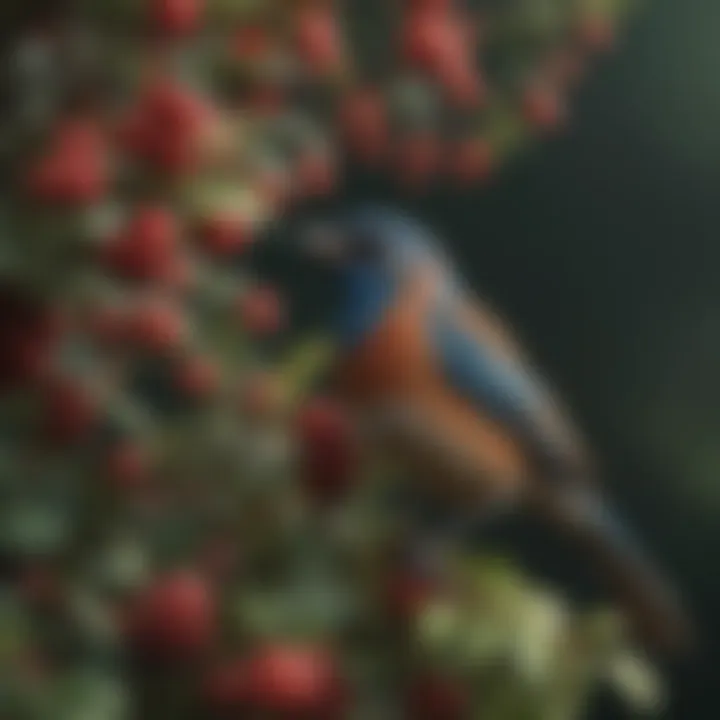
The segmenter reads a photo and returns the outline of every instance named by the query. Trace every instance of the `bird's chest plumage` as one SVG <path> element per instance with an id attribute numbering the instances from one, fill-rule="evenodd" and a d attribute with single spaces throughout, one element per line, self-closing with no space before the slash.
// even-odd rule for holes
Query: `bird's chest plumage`
<path id="1" fill-rule="evenodd" d="M 396 299 L 383 313 L 378 323 L 357 345 L 347 352 L 338 364 L 335 378 L 338 391 L 352 401 L 366 406 L 378 401 L 387 401 L 388 397 L 400 397 L 419 392 L 426 387 L 432 375 L 426 325 L 431 308 L 432 292 L 427 282 L 417 279 L 399 290 Z"/>
<path id="2" fill-rule="evenodd" d="M 470 470 L 480 475 L 493 475 L 504 479 L 520 477 L 524 471 L 524 457 L 518 442 L 489 416 L 475 407 L 449 385 L 439 365 L 430 330 L 442 287 L 431 278 L 420 276 L 409 283 L 385 312 L 380 323 L 351 351 L 346 353 L 336 367 L 335 386 L 339 393 L 372 424 L 387 411 L 398 411 L 418 420 L 424 427 L 421 433 L 410 431 L 402 441 L 399 448 L 419 471 L 447 478 L 450 474 L 461 475 Z"/>

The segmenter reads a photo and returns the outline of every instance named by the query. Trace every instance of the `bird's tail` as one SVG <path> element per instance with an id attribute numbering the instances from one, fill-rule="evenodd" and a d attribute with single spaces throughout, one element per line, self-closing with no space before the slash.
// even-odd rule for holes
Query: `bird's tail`
<path id="1" fill-rule="evenodd" d="M 545 497 L 540 505 L 545 516 L 569 535 L 621 604 L 629 619 L 631 628 L 639 639 L 649 650 L 675 656 L 690 650 L 694 640 L 691 624 L 672 586 L 655 567 L 629 529 L 593 488 L 585 487 L 575 493 L 567 490 Z"/>

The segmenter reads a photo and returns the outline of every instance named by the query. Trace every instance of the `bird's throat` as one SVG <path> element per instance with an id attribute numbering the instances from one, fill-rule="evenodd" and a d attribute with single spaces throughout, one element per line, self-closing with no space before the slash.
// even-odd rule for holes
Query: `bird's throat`
<path id="1" fill-rule="evenodd" d="M 397 282 L 390 272 L 363 268 L 355 268 L 342 278 L 342 300 L 335 315 L 334 328 L 340 348 L 347 351 L 357 347 L 381 324 L 397 293 Z"/>

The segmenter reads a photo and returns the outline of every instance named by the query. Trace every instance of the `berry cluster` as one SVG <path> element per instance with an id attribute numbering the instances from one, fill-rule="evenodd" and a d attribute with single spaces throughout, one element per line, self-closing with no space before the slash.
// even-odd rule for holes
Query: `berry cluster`
<path id="1" fill-rule="evenodd" d="M 491 570 L 483 587 L 503 611 L 501 619 L 454 581 L 477 572 L 450 568 L 441 580 L 398 561 L 399 520 L 388 513 L 351 419 L 332 398 L 310 396 L 293 362 L 267 364 L 264 345 L 283 330 L 289 311 L 278 291 L 251 276 L 245 258 L 268 224 L 293 205 L 334 193 L 347 160 L 387 171 L 409 190 L 422 190 L 437 178 L 468 186 L 486 179 L 509 153 L 534 132 L 554 130 L 566 120 L 565 99 L 590 56 L 611 46 L 623 2 L 582 0 L 464 3 L 443 0 L 111 0 L 52 3 L 17 29 L 9 54 L 10 106 L 0 119 L 1 169 L 12 181 L 0 204 L 0 714 L 5 718 L 304 718 L 377 718 L 556 717 L 561 701 L 546 699 L 569 664 L 579 668 L 569 694 L 580 697 L 588 676 L 579 651 L 570 661 L 547 654 L 542 679 L 530 677 L 517 653 L 518 617 L 530 618 L 521 646 L 558 647 L 577 638 L 609 657 L 616 651 L 614 625 L 589 639 L 589 627 L 572 617 L 553 624 L 533 587 Z M 551 639 L 531 640 L 538 627 Z"/>

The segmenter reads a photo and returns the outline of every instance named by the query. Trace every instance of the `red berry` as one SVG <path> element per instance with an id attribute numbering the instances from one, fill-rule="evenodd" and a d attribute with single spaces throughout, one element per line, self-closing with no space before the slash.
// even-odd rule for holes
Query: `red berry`
<path id="1" fill-rule="evenodd" d="M 402 40 L 404 58 L 412 65 L 417 67 L 435 77 L 440 68 L 448 62 L 453 62 L 465 45 L 465 34 L 461 27 L 446 13 L 430 10 L 415 10 L 410 13 L 405 20 Z"/>
<path id="2" fill-rule="evenodd" d="M 342 49 L 337 24 L 332 8 L 328 6 L 315 6 L 311 5 L 301 11 L 296 18 L 296 39 L 297 51 L 300 57 L 313 72 L 320 73 L 327 73 L 339 67 L 342 62 Z"/>
<path id="3" fill-rule="evenodd" d="M 216 610 L 214 593 L 202 577 L 190 571 L 183 571 L 159 578 L 138 597 L 131 609 L 128 628 L 131 643 L 136 649 L 159 659 L 171 661 L 192 659 L 207 649 L 214 639 L 216 628 Z"/>
<path id="4" fill-rule="evenodd" d="M 433 674 L 426 673 L 419 676 L 410 684 L 407 693 L 406 716 L 407 720 L 463 720 L 469 716 L 471 711 L 469 694 L 458 682 Z"/>
<path id="5" fill-rule="evenodd" d="M 484 101 L 486 90 L 483 79 L 476 66 L 474 47 L 477 39 L 467 31 L 467 25 L 458 14 L 444 7 L 442 3 L 425 2 L 414 7 L 406 18 L 403 29 L 403 53 L 408 62 L 428 74 L 442 86 L 449 101 L 460 108 L 474 109 Z"/>
<path id="6" fill-rule="evenodd" d="M 371 90 L 362 90 L 348 96 L 342 104 L 340 114 L 340 122 L 348 147 L 358 159 L 366 163 L 373 164 L 383 157 L 387 149 L 389 141 L 389 129 L 385 105 L 381 96 Z"/>
<path id="7" fill-rule="evenodd" d="M 171 212 L 161 207 L 147 207 L 140 209 L 121 233 L 106 249 L 106 258 L 109 265 L 120 275 L 134 280 L 158 280 L 166 278 L 175 260 L 175 255 L 179 241 L 179 230 L 177 220 Z"/>
<path id="8" fill-rule="evenodd" d="M 178 132 L 196 131 L 205 125 L 213 118 L 214 110 L 198 95 L 189 88 L 169 79 L 160 79 L 147 87 L 142 100 L 142 106 L 149 117 L 156 122 L 158 130 L 172 134 Z"/>
<path id="9" fill-rule="evenodd" d="M 274 334 L 280 329 L 284 320 L 284 310 L 278 294 L 271 287 L 257 287 L 247 292 L 239 299 L 239 310 L 242 324 L 247 332 L 255 336 L 266 336 Z"/>
<path id="10" fill-rule="evenodd" d="M 129 339 L 143 349 L 152 352 L 162 352 L 175 349 L 181 345 L 186 336 L 186 327 L 184 318 L 179 308 L 168 302 L 157 300 L 138 307 L 129 315 L 127 329 Z"/>
<path id="11" fill-rule="evenodd" d="M 443 49 L 443 39 L 442 32 L 438 30 L 439 25 L 443 20 L 443 16 L 432 12 L 427 12 L 423 9 L 411 12 L 404 22 L 402 34 L 402 42 L 403 56 L 407 62 L 425 69 L 435 64 L 436 58 Z"/>
<path id="12" fill-rule="evenodd" d="M 150 9 L 152 22 L 156 29 L 165 34 L 172 36 L 184 36 L 194 33 L 199 29 L 206 0 L 150 0 Z"/>
<path id="13" fill-rule="evenodd" d="M 289 717 L 307 717 L 335 718 L 341 716 L 341 707 L 343 703 L 344 687 L 333 657 L 321 648 L 279 645 L 270 645 L 259 650 L 248 660 L 247 673 L 247 690 L 251 707 L 255 710 L 285 714 Z"/>
<path id="14" fill-rule="evenodd" d="M 243 251 L 251 242 L 251 233 L 247 223 L 242 218 L 228 214 L 215 216 L 204 221 L 201 228 L 200 235 L 204 248 L 213 255 L 220 256 L 225 256 Z"/>
<path id="15" fill-rule="evenodd" d="M 206 155 L 209 134 L 217 119 L 214 110 L 190 90 L 170 80 L 161 79 L 148 86 L 141 98 L 139 106 L 133 109 L 121 130 L 121 140 L 128 151 L 158 170 L 172 176 L 185 175 L 198 169 Z"/>
<path id="16" fill-rule="evenodd" d="M 100 128 L 95 124 L 88 121 L 72 121 L 59 126 L 48 152 L 31 168 L 28 180 L 30 194 L 39 201 L 73 206 L 89 204 L 102 198 L 107 191 L 109 175 L 109 163 L 106 143 Z"/>
<path id="17" fill-rule="evenodd" d="M 482 139 L 469 138 L 459 141 L 449 150 L 448 163 L 448 172 L 456 181 L 463 185 L 469 185 L 487 179 L 493 168 L 493 158 L 491 146 Z"/>
<path id="18" fill-rule="evenodd" d="M 342 408 L 329 400 L 321 399 L 314 399 L 301 408 L 295 424 L 300 456 L 301 473 L 306 489 L 316 500 L 332 502 L 345 495 L 351 488 L 357 472 L 359 461 L 357 438 L 349 418 Z"/>
<path id="19" fill-rule="evenodd" d="M 42 422 L 45 435 L 53 442 L 61 444 L 69 444 L 78 442 L 85 438 L 96 425 L 98 417 L 96 402 L 85 388 L 66 379 L 56 378 L 49 382 L 43 390 L 42 401 Z"/>
<path id="20" fill-rule="evenodd" d="M 199 400 L 206 399 L 218 391 L 220 383 L 220 375 L 219 368 L 207 358 L 197 357 L 183 360 L 176 371 L 176 385 L 185 397 Z"/>
<path id="21" fill-rule="evenodd" d="M 439 67 L 437 72 L 438 80 L 443 87 L 450 102 L 457 107 L 472 109 L 481 105 L 485 98 L 486 90 L 483 79 L 478 69 L 474 66 L 469 58 L 457 55 L 449 57 L 447 61 Z"/>
<path id="22" fill-rule="evenodd" d="M 133 109 L 120 123 L 117 132 L 117 138 L 122 148 L 136 156 L 143 157 L 147 155 L 152 141 L 152 129 L 149 119 L 141 106 Z"/>
<path id="23" fill-rule="evenodd" d="M 202 153 L 198 137 L 190 132 L 178 130 L 164 135 L 158 132 L 154 137 L 148 154 L 148 158 L 153 166 L 170 176 L 177 177 L 184 176 L 197 172 L 202 163 Z"/>
<path id="24" fill-rule="evenodd" d="M 44 159 L 32 170 L 29 181 L 30 191 L 33 197 L 44 202 L 68 205 L 84 205 L 99 199 L 105 194 L 105 180 L 91 159 L 79 156 L 73 157 L 50 156 Z"/>

